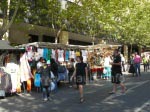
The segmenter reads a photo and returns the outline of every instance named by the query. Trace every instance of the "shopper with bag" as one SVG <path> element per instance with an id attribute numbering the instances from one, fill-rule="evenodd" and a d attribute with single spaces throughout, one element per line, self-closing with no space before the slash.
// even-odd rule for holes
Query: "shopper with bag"
<path id="1" fill-rule="evenodd" d="M 87 64 L 85 63 L 83 63 L 83 57 L 82 56 L 78 56 L 77 58 L 77 62 L 78 62 L 75 67 L 75 70 L 72 77 L 71 78 L 72 81 L 73 77 L 76 77 L 76 83 L 79 88 L 80 98 L 80 103 L 83 103 L 84 101 L 83 87 L 86 83 L 88 74 Z"/>

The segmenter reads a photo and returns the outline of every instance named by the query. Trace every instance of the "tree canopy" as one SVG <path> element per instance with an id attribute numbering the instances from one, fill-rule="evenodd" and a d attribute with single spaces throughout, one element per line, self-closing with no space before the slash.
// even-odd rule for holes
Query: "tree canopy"
<path id="1" fill-rule="evenodd" d="M 17 15 L 15 19 L 16 22 L 25 22 L 49 27 L 60 30 L 65 30 L 82 34 L 92 37 L 95 37 L 107 39 L 112 39 L 117 40 L 125 44 L 130 44 L 149 45 L 150 43 L 150 26 L 149 28 L 150 22 L 150 0 L 119 0 L 121 1 L 115 0 L 74 0 L 74 3 L 70 2 L 67 4 L 65 9 L 62 9 L 61 5 L 60 0 L 21 0 L 19 9 Z M 12 12 L 17 12 L 17 5 L 19 0 L 11 0 L 11 5 L 10 5 Z M 7 4 L 6 2 L 0 3 L 0 8 L 4 10 L 8 8 Z M 9 16 L 9 19 L 15 17 L 15 13 L 13 13 L 14 15 Z M 4 27 L 7 24 L 3 24 Z M 6 5 L 1 5 L 4 4 Z"/>

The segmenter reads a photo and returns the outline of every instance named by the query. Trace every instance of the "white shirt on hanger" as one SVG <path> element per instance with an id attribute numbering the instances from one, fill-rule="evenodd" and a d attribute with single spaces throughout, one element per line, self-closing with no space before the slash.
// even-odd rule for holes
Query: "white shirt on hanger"
<path id="1" fill-rule="evenodd" d="M 51 57 L 56 60 L 56 52 L 53 48 L 52 51 Z"/>
<path id="2" fill-rule="evenodd" d="M 40 57 L 43 57 L 43 52 L 44 50 L 40 48 L 37 49 L 38 54 L 37 55 L 37 59 L 40 59 Z"/>
<path id="3" fill-rule="evenodd" d="M 87 62 L 88 51 L 86 50 L 81 50 L 83 59 L 83 62 Z"/>
<path id="4" fill-rule="evenodd" d="M 12 83 L 12 92 L 16 92 L 18 81 L 18 75 L 19 69 L 19 65 L 18 65 L 14 63 L 7 63 L 6 68 L 6 72 L 10 74 Z M 20 83 L 20 80 L 19 81 Z"/>
<path id="5" fill-rule="evenodd" d="M 74 58 L 76 58 L 75 53 L 75 51 L 69 51 L 69 54 L 70 58 L 76 59 Z"/>
<path id="6" fill-rule="evenodd" d="M 58 50 L 58 60 L 59 62 L 63 62 L 64 60 L 64 50 Z"/>
<path id="7" fill-rule="evenodd" d="M 28 51 L 27 53 L 27 57 L 29 61 L 33 61 L 32 60 L 34 56 L 34 53 L 32 51 Z"/>

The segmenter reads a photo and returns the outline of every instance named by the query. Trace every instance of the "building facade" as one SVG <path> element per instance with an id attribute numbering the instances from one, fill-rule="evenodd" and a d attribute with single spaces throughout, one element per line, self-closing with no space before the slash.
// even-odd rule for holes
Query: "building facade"
<path id="1" fill-rule="evenodd" d="M 57 39 L 58 44 L 59 43 L 66 44 L 83 45 L 92 45 L 93 40 L 92 38 L 87 36 L 74 33 L 65 31 L 61 31 L 58 37 L 59 38 L 56 38 L 58 34 L 59 31 L 57 30 L 51 29 L 53 28 L 46 27 L 35 25 L 24 23 L 17 23 L 12 25 L 9 31 L 9 41 L 12 43 L 18 44 L 22 44 L 34 42 L 48 42 L 55 43 Z M 95 44 L 97 44 L 101 43 L 101 39 L 97 38 L 94 41 Z"/>

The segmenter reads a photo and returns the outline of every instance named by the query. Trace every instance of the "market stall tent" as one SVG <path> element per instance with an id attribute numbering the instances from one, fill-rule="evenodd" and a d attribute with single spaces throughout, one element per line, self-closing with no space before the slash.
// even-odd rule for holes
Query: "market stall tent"
<path id="1" fill-rule="evenodd" d="M 2 40 L 0 40 L 0 50 L 15 50 L 16 48 L 10 45 L 8 41 Z"/>
<path id="2" fill-rule="evenodd" d="M 40 48 L 56 48 L 69 49 L 67 48 L 72 49 L 87 49 L 88 47 L 88 46 L 74 45 L 67 45 L 59 43 L 55 43 L 45 42 L 33 42 L 35 43 L 31 43 L 23 44 L 15 47 L 18 48 L 23 48 L 27 46 L 34 46 Z"/>

